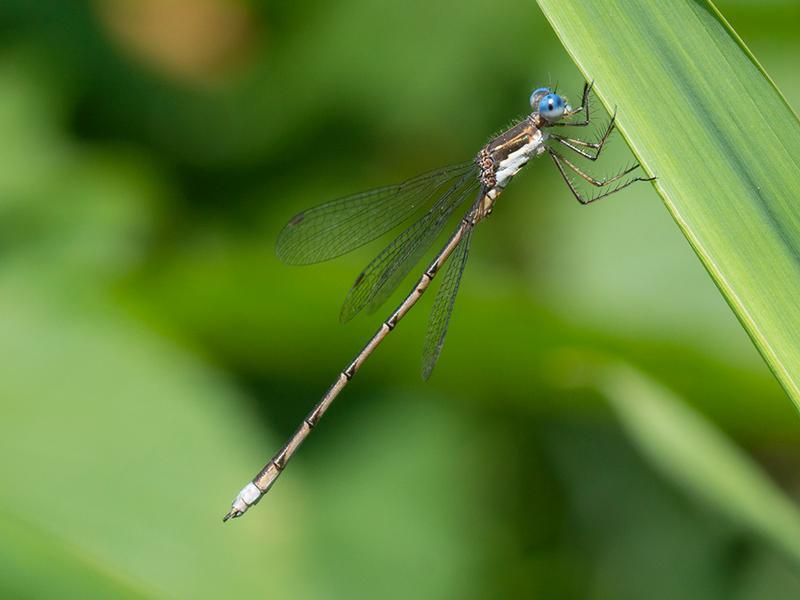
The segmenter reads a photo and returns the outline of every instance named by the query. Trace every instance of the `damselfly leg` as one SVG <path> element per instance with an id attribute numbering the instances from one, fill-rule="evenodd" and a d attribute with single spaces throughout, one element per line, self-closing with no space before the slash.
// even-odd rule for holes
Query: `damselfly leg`
<path id="1" fill-rule="evenodd" d="M 636 177 L 627 179 L 609 191 L 603 192 L 589 198 L 585 197 L 577 188 L 572 180 L 566 172 L 564 168 L 565 164 L 575 173 L 590 184 L 596 187 L 604 187 L 616 181 L 618 181 L 639 167 L 638 163 L 631 166 L 625 169 L 616 175 L 609 178 L 601 179 L 596 179 L 583 171 L 576 165 L 549 147 L 547 151 L 553 159 L 560 173 L 576 199 L 582 204 L 586 205 L 611 195 L 629 186 L 638 181 L 651 181 L 655 178 Z"/>
<path id="2" fill-rule="evenodd" d="M 633 177 L 623 180 L 624 177 L 640 167 L 639 162 L 611 177 L 598 179 L 589 174 L 548 145 L 546 149 L 573 195 L 582 204 L 589 204 L 618 192 L 638 181 L 651 181 L 656 178 L 646 177 Z M 596 142 L 590 142 L 576 138 L 568 137 L 552 133 L 548 134 L 548 141 L 557 143 L 584 158 L 591 161 L 597 161 L 605 145 L 615 128 L 616 122 L 616 108 L 603 133 Z M 589 197 L 582 194 L 569 174 L 567 169 L 594 187 L 602 188 L 612 183 L 622 180 L 618 185 L 611 189 Z M 591 85 L 584 85 L 582 107 L 585 112 L 585 119 L 577 123 L 566 121 L 560 121 L 556 123 L 550 123 L 545 127 L 560 126 L 587 126 L 590 122 L 589 106 Z M 581 110 L 577 108 L 572 114 Z"/>
<path id="3" fill-rule="evenodd" d="M 593 161 L 598 159 L 602 150 L 615 128 L 616 112 L 615 112 L 605 130 L 603 134 L 597 142 L 589 142 L 575 138 L 571 138 L 551 133 L 548 138 L 557 142 L 577 153 L 583 157 Z M 594 150 L 593 154 L 581 148 L 588 148 Z"/>

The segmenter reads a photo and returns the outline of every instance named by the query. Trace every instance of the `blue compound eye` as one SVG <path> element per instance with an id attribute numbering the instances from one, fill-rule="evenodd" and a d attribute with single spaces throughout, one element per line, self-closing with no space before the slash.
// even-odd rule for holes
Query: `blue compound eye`
<path id="1" fill-rule="evenodd" d="M 566 109 L 566 104 L 564 100 L 559 94 L 549 93 L 540 99 L 538 107 L 539 114 L 548 121 L 553 122 L 558 121 L 563 115 Z"/>
<path id="2" fill-rule="evenodd" d="M 530 104 L 533 109 L 536 110 L 542 97 L 547 96 L 545 95 L 550 94 L 550 90 L 547 88 L 538 88 L 531 93 L 530 100 Z"/>

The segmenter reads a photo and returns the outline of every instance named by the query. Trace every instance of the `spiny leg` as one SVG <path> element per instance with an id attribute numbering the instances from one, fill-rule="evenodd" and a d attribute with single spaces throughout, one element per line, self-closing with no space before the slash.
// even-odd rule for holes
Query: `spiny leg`
<path id="1" fill-rule="evenodd" d="M 582 95 L 582 99 L 581 106 L 570 111 L 563 116 L 567 118 L 576 114 L 583 112 L 585 116 L 583 121 L 571 122 L 567 122 L 561 121 L 553 123 L 549 123 L 547 127 L 561 127 L 570 126 L 579 127 L 588 126 L 590 122 L 590 118 L 589 93 L 593 85 L 593 82 L 589 83 L 585 83 Z"/>
<path id="2" fill-rule="evenodd" d="M 656 177 L 647 177 L 649 178 L 637 177 L 631 178 L 610 190 L 593 197 L 589 198 L 584 197 L 577 189 L 564 168 L 564 163 L 566 165 L 589 183 L 598 187 L 602 187 L 620 179 L 640 166 L 638 163 L 615 176 L 604 180 L 597 180 L 582 171 L 565 158 L 550 148 L 547 148 L 548 152 L 554 161 L 562 177 L 577 200 L 582 204 L 586 205 L 613 194 L 625 188 L 638 181 L 652 181 Z"/>
<path id="3" fill-rule="evenodd" d="M 603 187 L 620 179 L 637 169 L 640 165 L 636 163 L 617 174 L 609 178 L 597 179 L 587 173 L 580 168 L 565 157 L 553 151 L 557 157 L 557 159 L 565 164 L 578 175 L 592 185 L 598 187 Z"/>
<path id="4" fill-rule="evenodd" d="M 615 128 L 616 110 L 601 138 L 596 142 L 588 142 L 573 138 L 569 138 L 555 134 L 550 134 L 549 138 L 561 144 L 585 158 L 593 161 L 597 160 L 606 142 Z M 589 148 L 595 150 L 594 154 L 580 148 Z"/>

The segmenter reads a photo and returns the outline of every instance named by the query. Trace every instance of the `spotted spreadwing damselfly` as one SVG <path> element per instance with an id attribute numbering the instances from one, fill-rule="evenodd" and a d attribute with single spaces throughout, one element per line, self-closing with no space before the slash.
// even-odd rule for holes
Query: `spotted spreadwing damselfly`
<path id="1" fill-rule="evenodd" d="M 277 254 L 284 262 L 295 265 L 310 264 L 332 259 L 364 245 L 415 217 L 413 221 L 382 250 L 357 277 L 345 300 L 339 317 L 346 322 L 362 310 L 372 311 L 382 305 L 422 258 L 446 226 L 450 217 L 470 200 L 455 229 L 409 293 L 337 379 L 283 447 L 238 494 L 224 520 L 241 516 L 269 490 L 294 454 L 339 394 L 373 352 L 417 302 L 440 271 L 441 284 L 434 300 L 423 350 L 423 378 L 429 377 L 441 351 L 462 274 L 466 265 L 473 229 L 492 212 L 495 202 L 512 178 L 533 158 L 546 153 L 550 156 L 575 198 L 582 204 L 588 204 L 619 191 L 637 181 L 650 181 L 655 178 L 629 175 L 640 166 L 635 164 L 610 178 L 596 179 L 563 154 L 566 150 L 590 161 L 597 160 L 615 125 L 615 114 L 597 141 L 589 142 L 555 133 L 560 127 L 584 127 L 590 124 L 589 95 L 592 85 L 585 83 L 580 107 L 572 108 L 564 97 L 547 88 L 538 88 L 530 96 L 531 113 L 486 144 L 473 161 L 432 171 L 400 183 L 334 200 L 294 215 L 278 237 Z M 585 197 L 575 184 L 575 175 L 599 190 L 593 196 Z"/>

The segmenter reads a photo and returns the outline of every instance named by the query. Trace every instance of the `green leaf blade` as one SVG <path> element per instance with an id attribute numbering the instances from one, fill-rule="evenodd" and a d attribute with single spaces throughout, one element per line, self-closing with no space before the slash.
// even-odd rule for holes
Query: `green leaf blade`
<path id="1" fill-rule="evenodd" d="M 578 3 L 538 0 L 543 12 L 586 78 L 594 80 L 598 96 L 609 108 L 618 107 L 618 126 L 648 174 L 658 177 L 655 186 L 673 216 L 767 362 L 796 405 L 800 406 L 800 305 L 800 122 L 781 94 L 711 3 L 686 0 L 671 2 L 616 0 Z"/>
<path id="2" fill-rule="evenodd" d="M 763 469 L 712 423 L 674 394 L 629 365 L 609 363 L 598 370 L 595 377 L 596 388 L 606 396 L 626 432 L 644 456 L 664 475 L 700 501 L 772 543 L 796 563 L 800 565 L 800 513 L 794 501 L 769 478 Z"/>

